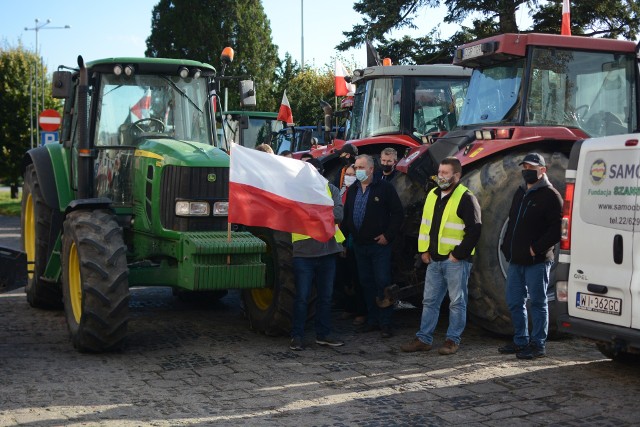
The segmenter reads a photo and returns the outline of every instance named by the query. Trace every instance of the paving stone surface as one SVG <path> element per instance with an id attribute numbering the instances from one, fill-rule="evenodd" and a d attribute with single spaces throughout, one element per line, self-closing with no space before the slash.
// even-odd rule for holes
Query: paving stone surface
<path id="1" fill-rule="evenodd" d="M 71 347 L 63 312 L 31 309 L 22 290 L 0 295 L 0 426 L 198 426 L 221 425 L 264 426 L 426 426 L 456 425 L 473 426 L 630 426 L 639 424 L 640 363 L 620 364 L 603 357 L 590 342 L 573 337 L 548 342 L 548 358 L 525 362 L 499 354 L 496 349 L 506 341 L 469 324 L 458 354 L 441 357 L 436 349 L 444 340 L 446 318 L 441 318 L 433 351 L 403 354 L 398 347 L 414 335 L 421 313 L 416 309 L 395 311 L 395 336 L 383 340 L 378 333 L 356 334 L 350 320 L 334 313 L 335 333 L 346 341 L 345 347 L 327 348 L 314 345 L 312 325 L 307 329 L 307 350 L 300 352 L 289 351 L 287 337 L 269 337 L 250 331 L 236 291 L 214 304 L 190 304 L 175 298 L 168 288 L 134 288 L 132 292 L 128 341 L 123 352 L 108 354 L 80 354 Z"/>

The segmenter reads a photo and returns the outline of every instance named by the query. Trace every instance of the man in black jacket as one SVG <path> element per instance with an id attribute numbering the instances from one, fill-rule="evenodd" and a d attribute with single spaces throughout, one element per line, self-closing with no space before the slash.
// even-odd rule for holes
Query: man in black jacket
<path id="1" fill-rule="evenodd" d="M 501 249 L 509 263 L 507 275 L 506 300 L 510 310 L 514 329 L 513 343 L 499 348 L 499 352 L 505 354 L 514 354 L 521 359 L 531 359 L 546 356 L 545 346 L 548 329 L 548 317 L 547 290 L 550 270 L 554 259 L 554 246 L 560 241 L 562 214 L 562 198 L 546 177 L 546 164 L 544 159 L 539 153 L 528 153 L 520 164 L 523 168 L 522 173 L 525 183 L 516 190 L 510 210 L 508 227 Z M 526 303 L 528 293 L 532 320 L 532 331 L 529 337 Z"/>
<path id="2" fill-rule="evenodd" d="M 384 289 L 392 283 L 391 269 L 392 242 L 402 225 L 404 217 L 402 205 L 394 187 L 389 183 L 374 175 L 374 161 L 369 155 L 361 155 L 356 158 L 355 166 L 357 182 L 349 187 L 344 208 L 343 229 L 353 237 L 354 249 L 360 280 L 364 290 L 368 313 L 367 323 L 361 331 L 366 332 L 380 329 L 383 339 L 393 336 L 391 329 L 393 306 L 380 308 L 375 301 L 384 299 Z"/>

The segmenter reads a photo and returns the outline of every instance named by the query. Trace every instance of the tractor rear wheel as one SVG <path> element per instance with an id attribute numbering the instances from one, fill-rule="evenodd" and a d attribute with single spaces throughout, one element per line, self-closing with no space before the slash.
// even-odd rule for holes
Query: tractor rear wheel
<path id="1" fill-rule="evenodd" d="M 249 319 L 251 328 L 260 332 L 273 336 L 288 334 L 292 328 L 293 312 L 296 291 L 292 261 L 292 251 L 291 234 L 264 228 L 257 227 L 248 229 L 256 236 L 267 243 L 267 253 L 262 257 L 266 265 L 266 288 L 243 290 L 242 295 L 245 311 Z M 315 291 L 310 300 L 308 312 L 308 318 L 313 317 L 315 309 Z"/>
<path id="2" fill-rule="evenodd" d="M 45 203 L 34 165 L 30 164 L 26 169 L 24 180 L 21 208 L 21 218 L 22 240 L 27 259 L 28 277 L 25 289 L 28 301 L 31 306 L 37 308 L 58 309 L 62 308 L 62 292 L 59 283 L 46 282 L 42 279 L 57 236 L 51 236 L 54 211 Z"/>
<path id="3" fill-rule="evenodd" d="M 468 312 L 470 319 L 485 329 L 500 334 L 511 335 L 513 331 L 509 310 L 505 300 L 506 274 L 508 263 L 502 254 L 500 248 L 506 231 L 511 203 L 516 189 L 523 182 L 520 164 L 526 152 L 514 152 L 501 157 L 497 157 L 462 177 L 462 182 L 478 199 L 481 209 L 483 223 L 469 282 L 469 293 Z M 564 195 L 564 176 L 568 161 L 566 155 L 558 152 L 553 153 L 540 151 L 547 163 L 547 176 L 557 190 Z M 552 312 L 553 304 L 549 304 L 550 314 L 549 329 L 555 329 L 555 312 Z M 554 290 L 550 288 L 549 295 L 553 297 Z"/>
<path id="4" fill-rule="evenodd" d="M 117 223 L 113 214 L 107 210 L 98 210 L 92 211 L 80 210 L 69 213 L 65 219 L 62 247 L 62 274 L 65 315 L 74 347 L 83 352 L 100 352 L 116 350 L 122 346 L 126 335 L 129 316 L 129 305 L 128 268 L 122 230 Z"/>

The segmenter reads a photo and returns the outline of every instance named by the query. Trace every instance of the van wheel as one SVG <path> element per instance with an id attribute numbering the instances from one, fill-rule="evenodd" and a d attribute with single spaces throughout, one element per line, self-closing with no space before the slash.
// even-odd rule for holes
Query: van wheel
<path id="1" fill-rule="evenodd" d="M 469 292 L 468 313 L 472 321 L 485 329 L 502 335 L 513 335 L 513 330 L 509 310 L 505 300 L 506 274 L 508 263 L 500 250 L 507 227 L 508 217 L 513 196 L 517 188 L 523 181 L 519 164 L 527 153 L 516 152 L 490 160 L 480 168 L 473 170 L 462 178 L 462 182 L 477 198 L 481 208 L 483 223 L 480 239 L 476 248 L 476 253 L 469 281 Z M 557 190 L 562 194 L 564 193 L 564 180 L 568 159 L 563 153 L 538 151 L 543 155 L 547 163 L 547 176 Z M 551 319 L 555 319 L 554 304 L 549 302 L 550 317 L 549 325 L 550 333 L 554 332 L 555 324 Z M 548 295 L 554 300 L 555 289 L 548 289 Z"/>
<path id="2" fill-rule="evenodd" d="M 28 275 L 25 290 L 29 304 L 33 307 L 51 309 L 62 309 L 62 293 L 60 284 L 47 282 L 42 279 L 57 236 L 51 236 L 54 211 L 45 203 L 34 165 L 30 164 L 26 169 L 24 180 L 21 208 L 22 243 L 26 254 Z"/>
<path id="3" fill-rule="evenodd" d="M 606 357 L 611 359 L 617 362 L 626 363 L 637 363 L 640 359 L 640 354 L 630 353 L 623 351 L 616 350 L 614 346 L 610 343 L 606 342 L 599 342 L 595 345 L 601 353 Z"/>
<path id="4" fill-rule="evenodd" d="M 127 261 L 122 229 L 117 223 L 112 213 L 107 210 L 84 211 L 80 210 L 69 213 L 64 223 L 64 230 L 62 246 L 62 274 L 65 315 L 74 347 L 83 352 L 101 352 L 117 350 L 121 347 L 126 336 L 129 317 L 129 294 Z"/>
<path id="5" fill-rule="evenodd" d="M 293 312 L 296 291 L 292 261 L 292 251 L 291 234 L 259 227 L 249 227 L 248 229 L 252 234 L 261 239 L 267 244 L 267 252 L 263 256 L 263 261 L 266 265 L 266 288 L 248 289 L 242 291 L 242 297 L 244 308 L 252 329 L 271 336 L 286 335 L 292 330 Z M 309 303 L 307 314 L 308 319 L 312 318 L 315 313 L 315 302 L 316 294 L 313 290 Z"/>

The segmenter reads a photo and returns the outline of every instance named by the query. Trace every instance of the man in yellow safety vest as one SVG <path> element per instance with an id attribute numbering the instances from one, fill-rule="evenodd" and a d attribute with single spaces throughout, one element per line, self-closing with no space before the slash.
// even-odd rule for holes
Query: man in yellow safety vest
<path id="1" fill-rule="evenodd" d="M 467 284 L 471 268 L 471 259 L 480 235 L 481 223 L 481 213 L 477 199 L 464 185 L 460 184 L 462 169 L 460 161 L 454 157 L 447 157 L 441 161 L 438 171 L 437 182 L 438 186 L 429 192 L 425 201 L 418 239 L 418 248 L 422 261 L 427 264 L 423 300 L 423 309 L 420 328 L 413 340 L 401 346 L 403 352 L 428 351 L 432 348 L 433 334 L 437 324 L 441 304 L 448 290 L 449 296 L 449 324 L 444 345 L 438 350 L 441 355 L 455 354 L 459 347 L 461 335 L 466 325 L 466 310 L 468 295 Z"/>

